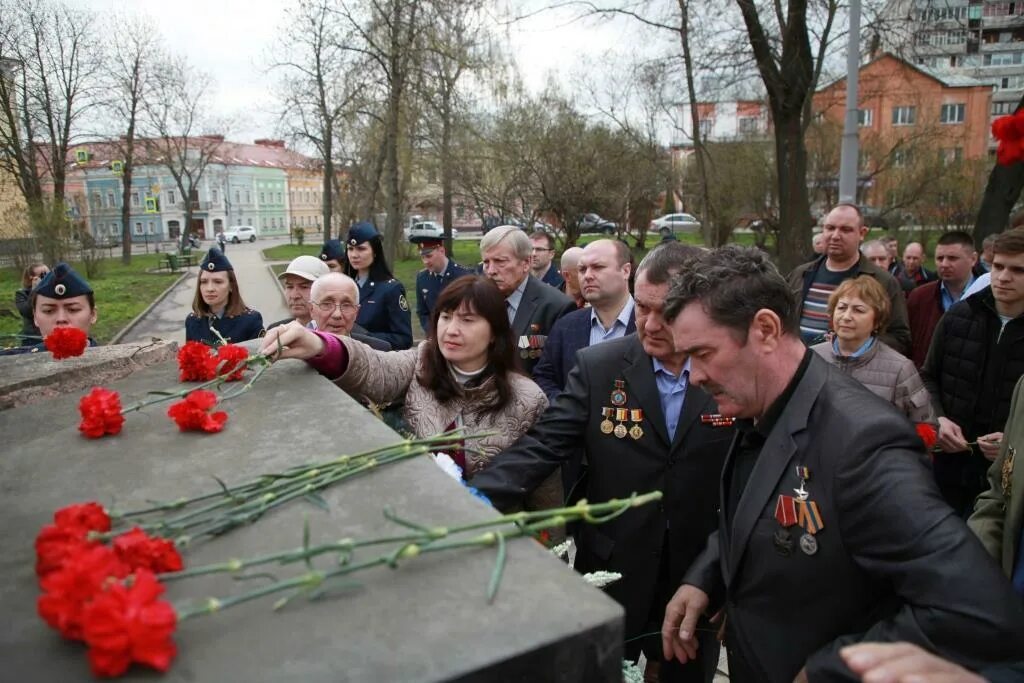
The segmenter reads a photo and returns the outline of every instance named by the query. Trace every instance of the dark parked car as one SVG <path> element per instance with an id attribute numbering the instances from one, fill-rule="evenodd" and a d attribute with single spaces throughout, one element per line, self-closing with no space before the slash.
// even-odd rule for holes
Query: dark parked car
<path id="1" fill-rule="evenodd" d="M 592 213 L 587 213 L 580 219 L 578 223 L 581 233 L 589 233 L 614 234 L 618 229 L 618 225 L 614 222 L 603 219 L 598 214 Z"/>

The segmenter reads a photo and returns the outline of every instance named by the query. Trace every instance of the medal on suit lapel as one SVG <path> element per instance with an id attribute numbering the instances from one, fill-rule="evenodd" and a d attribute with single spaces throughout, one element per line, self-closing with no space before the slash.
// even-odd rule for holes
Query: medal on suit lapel
<path id="1" fill-rule="evenodd" d="M 602 415 L 605 419 L 600 423 L 600 429 L 603 434 L 610 435 L 614 430 L 614 425 L 610 419 L 614 413 L 615 408 L 607 407 L 603 407 L 601 411 Z"/>
<path id="2" fill-rule="evenodd" d="M 624 408 L 615 408 L 615 419 L 617 423 L 614 429 L 615 436 L 620 439 L 625 438 L 628 432 L 627 428 L 623 422 L 628 418 L 628 410 Z"/>
<path id="3" fill-rule="evenodd" d="M 797 465 L 796 468 L 797 475 L 800 479 L 800 487 L 794 491 L 800 501 L 807 501 L 809 493 L 805 489 L 805 484 L 809 477 L 809 470 L 804 466 Z"/>
<path id="4" fill-rule="evenodd" d="M 634 423 L 629 432 L 630 437 L 638 441 L 643 436 L 644 432 L 640 424 L 643 420 L 643 409 L 630 409 L 630 421 Z"/>
<path id="5" fill-rule="evenodd" d="M 792 553 L 793 543 L 792 536 L 788 530 L 784 529 L 778 529 L 774 532 L 772 541 L 777 552 L 784 557 L 788 557 Z"/>
<path id="6" fill-rule="evenodd" d="M 628 399 L 628 397 L 624 389 L 625 380 L 617 380 L 614 381 L 614 388 L 610 395 L 610 401 L 613 406 L 620 407 L 625 405 Z"/>
<path id="7" fill-rule="evenodd" d="M 799 543 L 801 549 L 806 555 L 811 556 L 815 554 L 818 550 L 818 545 L 814 536 L 810 534 L 803 534 L 800 539 Z"/>

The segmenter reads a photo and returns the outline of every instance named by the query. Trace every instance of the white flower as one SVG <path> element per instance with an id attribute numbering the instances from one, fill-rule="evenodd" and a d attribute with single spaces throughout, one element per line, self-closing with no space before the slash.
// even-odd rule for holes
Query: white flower
<path id="1" fill-rule="evenodd" d="M 550 552 L 556 556 L 556 557 L 561 558 L 567 555 L 572 544 L 572 538 L 564 542 L 555 546 L 550 549 Z"/>
<path id="2" fill-rule="evenodd" d="M 644 675 L 636 663 L 626 660 L 622 660 L 622 674 L 624 683 L 643 683 L 644 679 Z"/>
<path id="3" fill-rule="evenodd" d="M 462 482 L 462 470 L 453 460 L 448 454 L 442 452 L 430 454 L 433 460 L 444 472 L 457 481 Z"/>
<path id="4" fill-rule="evenodd" d="M 598 588 L 602 588 L 622 578 L 622 574 L 616 572 L 600 571 L 587 573 L 583 575 L 583 579 L 589 584 Z"/>

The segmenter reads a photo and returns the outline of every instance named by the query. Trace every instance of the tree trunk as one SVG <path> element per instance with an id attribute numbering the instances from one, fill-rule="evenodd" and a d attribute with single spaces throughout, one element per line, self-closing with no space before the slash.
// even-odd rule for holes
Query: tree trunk
<path id="1" fill-rule="evenodd" d="M 776 132 L 776 164 L 779 188 L 779 219 L 781 227 L 779 232 L 777 248 L 779 269 L 784 275 L 805 261 L 811 234 L 810 208 L 806 184 L 807 155 L 802 136 L 802 126 L 799 109 L 791 113 L 777 110 L 773 113 Z"/>
<path id="2" fill-rule="evenodd" d="M 713 219 L 713 208 L 711 204 L 706 165 L 706 152 L 700 130 L 700 119 L 697 107 L 697 99 L 693 71 L 693 65 L 689 39 L 688 0 L 677 0 L 680 11 L 680 38 L 683 53 L 687 92 L 691 107 L 691 124 L 693 132 L 694 155 L 696 158 L 701 206 L 701 221 L 704 244 L 709 247 L 719 246 Z"/>
<path id="3" fill-rule="evenodd" d="M 122 180 L 123 184 L 122 201 L 122 253 L 121 260 L 123 264 L 127 265 L 131 263 L 132 243 L 132 233 L 130 227 L 130 214 L 131 210 L 130 199 L 132 187 L 134 151 L 134 142 L 135 120 L 133 115 L 129 122 L 126 140 Z M 140 203 L 144 206 L 144 200 Z"/>
<path id="4" fill-rule="evenodd" d="M 333 237 L 333 215 L 334 211 L 332 178 L 334 178 L 332 127 L 328 124 L 327 133 L 324 142 L 324 161 L 322 182 L 323 194 L 322 200 L 323 222 L 323 238 L 325 242 Z M 341 226 L 339 226 L 339 238 L 341 231 Z"/>
<path id="5" fill-rule="evenodd" d="M 440 157 L 441 165 L 442 195 L 442 217 L 444 232 L 444 241 L 446 253 L 451 257 L 453 253 L 452 233 L 453 225 L 453 174 L 451 152 L 452 123 L 451 118 L 451 91 L 450 87 L 444 87 L 442 94 L 442 128 Z"/>

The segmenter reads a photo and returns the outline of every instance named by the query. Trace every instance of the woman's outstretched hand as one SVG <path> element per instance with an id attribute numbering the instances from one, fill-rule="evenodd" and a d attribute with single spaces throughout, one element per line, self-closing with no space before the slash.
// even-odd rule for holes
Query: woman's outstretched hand
<path id="1" fill-rule="evenodd" d="M 325 345 L 318 335 L 298 322 L 294 321 L 287 324 L 275 327 L 267 332 L 260 348 L 260 353 L 275 361 L 287 358 L 309 359 L 322 353 Z"/>

